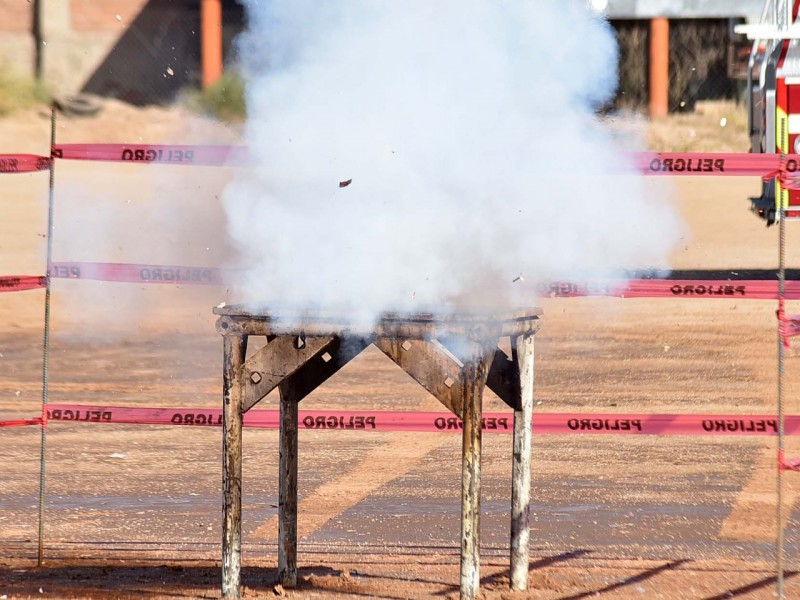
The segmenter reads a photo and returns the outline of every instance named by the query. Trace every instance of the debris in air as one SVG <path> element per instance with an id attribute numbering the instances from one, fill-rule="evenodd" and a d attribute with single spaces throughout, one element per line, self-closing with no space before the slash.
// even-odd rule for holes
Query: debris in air
<path id="1" fill-rule="evenodd" d="M 520 281 L 524 281 L 524 279 L 522 275 L 521 274 L 512 280 L 512 283 L 515 283 Z"/>
<path id="2" fill-rule="evenodd" d="M 352 182 L 352 178 L 347 180 L 339 182 L 339 188 L 343 188 L 349 186 Z"/>

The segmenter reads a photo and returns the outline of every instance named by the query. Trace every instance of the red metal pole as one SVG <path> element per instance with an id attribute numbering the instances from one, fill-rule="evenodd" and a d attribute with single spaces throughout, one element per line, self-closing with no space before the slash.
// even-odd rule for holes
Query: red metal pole
<path id="1" fill-rule="evenodd" d="M 222 45 L 222 7 L 221 0 L 201 0 L 201 51 L 202 73 L 202 85 L 205 90 L 218 81 L 222 74 L 223 68 Z"/>
<path id="2" fill-rule="evenodd" d="M 650 99 L 650 118 L 656 118 L 665 117 L 668 112 L 668 89 L 669 73 L 668 69 L 669 49 L 669 22 L 667 18 L 661 17 L 652 19 L 650 25 L 650 81 L 649 85 Z"/>

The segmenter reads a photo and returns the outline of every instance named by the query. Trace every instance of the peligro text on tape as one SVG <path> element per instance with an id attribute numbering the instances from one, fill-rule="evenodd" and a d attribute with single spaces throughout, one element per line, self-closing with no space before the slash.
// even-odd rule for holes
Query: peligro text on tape
<path id="1" fill-rule="evenodd" d="M 46 280 L 44 276 L 34 276 L 20 275 L 18 276 L 0 276 L 0 292 L 22 291 L 46 287 Z"/>
<path id="2" fill-rule="evenodd" d="M 639 172 L 648 175 L 720 175 L 774 177 L 783 174 L 791 175 L 800 170 L 800 155 L 741 153 L 639 152 L 627 154 Z M 213 145 L 84 143 L 80 144 L 57 144 L 52 147 L 51 157 L 64 159 L 154 163 L 209 165 L 243 164 L 246 160 L 247 148 L 239 146 Z"/>
<path id="3" fill-rule="evenodd" d="M 627 155 L 635 170 L 643 175 L 670 176 L 757 176 L 763 179 L 778 178 L 785 189 L 800 189 L 800 155 L 790 155 L 747 153 L 687 153 L 667 152 L 659 153 L 641 152 Z"/>
<path id="4" fill-rule="evenodd" d="M 626 153 L 635 170 L 644 175 L 668 175 L 758 176 L 764 179 L 778 177 L 787 189 L 800 189 L 800 155 L 789 155 L 749 153 L 638 152 L 640 153 Z M 51 149 L 51 157 L 62 159 L 193 165 L 247 165 L 247 148 L 240 146 L 212 145 L 83 143 L 79 144 L 56 144 Z M 5 171 L 0 161 L 0 172 L 21 172 L 19 157 L 24 155 L 8 155 L 9 161 Z M 39 170 L 49 168 L 48 157 L 33 157 L 39 160 L 39 167 L 27 170 Z"/>
<path id="5" fill-rule="evenodd" d="M 668 172 L 689 173 L 719 173 L 721 174 L 725 172 L 725 159 L 719 158 L 687 158 L 679 157 L 675 158 L 657 157 L 653 157 L 648 164 L 648 171 L 656 173 Z"/>
<path id="6" fill-rule="evenodd" d="M 48 157 L 28 154 L 0 154 L 0 173 L 26 173 L 47 170 L 50 168 L 50 160 Z"/>
<path id="7" fill-rule="evenodd" d="M 567 280 L 547 282 L 538 285 L 537 290 L 541 297 L 568 297 L 601 296 L 628 298 L 705 298 L 738 299 L 776 299 L 778 295 L 778 282 L 766 280 L 707 281 L 699 280 L 637 279 L 612 281 L 592 280 Z M 785 281 L 785 299 L 800 299 L 800 281 Z"/>
<path id="8" fill-rule="evenodd" d="M 540 434 L 609 434 L 642 435 L 777 435 L 778 421 L 774 415 L 632 414 L 539 413 L 533 416 L 533 432 Z M 449 413 L 401 411 L 301 410 L 299 414 L 298 425 L 300 429 L 317 430 L 460 432 L 463 426 L 461 420 Z M 222 411 L 218 409 L 145 408 L 81 405 L 50 404 L 47 413 L 47 420 L 92 423 L 118 423 L 212 427 L 221 426 L 223 421 Z M 245 427 L 276 429 L 279 427 L 279 410 L 251 410 L 244 415 Z M 485 433 L 509 433 L 513 431 L 513 413 L 488 413 L 483 415 L 482 428 Z M 800 416 L 789 416 L 783 421 L 786 435 L 800 435 Z"/>
<path id="9" fill-rule="evenodd" d="M 166 265 L 131 264 L 119 263 L 68 262 L 53 262 L 50 268 L 50 274 L 51 278 L 72 279 L 85 279 L 114 282 L 176 284 L 201 285 L 220 285 L 224 283 L 223 270 L 215 267 L 197 267 Z"/>
<path id="10" fill-rule="evenodd" d="M 800 164 L 800 156 L 794 155 L 785 156 L 782 162 L 780 154 L 738 153 L 713 153 L 667 152 L 655 153 L 645 152 L 627 154 L 640 173 L 649 175 L 757 176 L 766 178 L 778 176 L 781 172 L 790 173 L 797 171 Z"/>
<path id="11" fill-rule="evenodd" d="M 239 165 L 244 164 L 247 157 L 246 148 L 238 146 L 212 145 L 170 145 L 130 144 L 57 144 L 52 147 L 51 154 L 53 158 L 77 160 L 112 161 L 118 162 L 153 163 L 210 166 Z"/>
<path id="12" fill-rule="evenodd" d="M 540 297 L 566 297 L 600 296 L 628 298 L 681 298 L 774 299 L 778 297 L 778 282 L 773 280 L 682 280 L 652 279 L 606 280 L 561 280 L 541 283 L 536 287 Z M 205 285 L 220 285 L 235 278 L 237 272 L 213 267 L 200 267 L 164 265 L 82 262 L 53 262 L 50 269 L 50 277 L 65 279 L 87 279 L 113 282 Z M 785 282 L 786 299 L 800 299 L 800 281 L 790 280 Z"/>

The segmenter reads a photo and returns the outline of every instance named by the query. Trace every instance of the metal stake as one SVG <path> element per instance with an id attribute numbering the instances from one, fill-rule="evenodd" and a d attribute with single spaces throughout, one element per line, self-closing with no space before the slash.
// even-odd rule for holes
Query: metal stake
<path id="1" fill-rule="evenodd" d="M 38 544 L 37 565 L 42 566 L 44 561 L 43 552 L 44 520 L 46 444 L 47 412 L 49 377 L 50 318 L 51 310 L 51 269 L 53 249 L 54 219 L 54 185 L 55 163 L 52 157 L 52 149 L 55 145 L 56 139 L 56 113 L 55 108 L 51 108 L 51 132 L 50 145 L 51 151 L 49 179 L 47 244 L 45 284 L 45 303 L 43 349 L 42 403 L 41 422 L 40 467 L 39 497 L 38 502 Z"/>
<path id="2" fill-rule="evenodd" d="M 785 191 L 781 189 L 779 213 L 780 217 L 779 228 L 779 301 L 778 370 L 777 393 L 778 445 L 777 457 L 778 461 L 776 481 L 777 495 L 777 595 L 780 600 L 785 599 L 784 584 L 784 521 L 783 496 L 784 444 L 784 423 L 783 404 L 785 361 L 784 337 L 785 329 L 785 231 L 786 213 L 783 198 Z"/>

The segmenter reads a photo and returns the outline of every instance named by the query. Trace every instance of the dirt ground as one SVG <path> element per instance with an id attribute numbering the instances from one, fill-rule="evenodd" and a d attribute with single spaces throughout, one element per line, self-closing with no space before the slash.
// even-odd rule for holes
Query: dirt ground
<path id="1" fill-rule="evenodd" d="M 776 493 L 775 440 L 740 437 L 620 436 L 539 436 L 534 439 L 532 528 L 529 591 L 508 591 L 511 437 L 484 436 L 481 573 L 484 598 L 772 598 L 775 594 Z M 34 426 L 0 431 L 0 598 L 194 598 L 219 596 L 221 539 L 221 434 L 219 429 L 50 423 L 46 439 L 45 565 L 37 568 L 40 430 Z M 277 431 L 244 431 L 244 597 L 395 598 L 458 597 L 460 436 L 437 433 L 300 432 L 300 589 L 276 588 Z M 544 299 L 543 327 L 536 337 L 536 411 L 549 412 L 772 414 L 776 409 L 776 305 L 769 300 Z M 53 288 L 53 334 L 49 365 L 49 402 L 168 407 L 220 407 L 222 343 L 210 307 L 229 298 L 225 289 L 55 280 Z M 218 197 L 230 174 L 227 170 L 150 166 L 58 162 L 56 173 L 54 260 L 223 265 L 229 260 Z M 757 180 L 688 178 L 675 181 L 673 200 L 688 224 L 685 242 L 674 252 L 673 268 L 774 268 L 777 263 L 777 228 L 768 229 L 748 212 L 748 196 L 758 192 Z M 41 409 L 43 291 L 0 294 L 0 419 L 35 418 Z M 139 110 L 112 103 L 95 119 L 59 118 L 58 141 L 229 143 L 238 132 L 174 110 Z M 372 347 L 306 400 L 301 408 L 441 410 L 437 403 Z M 41 274 L 45 255 L 47 174 L 0 177 L 0 274 Z M 654 149 L 746 150 L 741 113 L 732 105 L 701 105 L 698 113 L 646 125 Z M 0 121 L 0 152 L 48 152 L 49 115 L 32 110 Z M 786 597 L 800 597 L 799 473 L 784 475 Z M 800 351 L 792 347 L 786 355 L 787 414 L 799 414 Z M 789 225 L 789 264 L 799 265 L 800 229 Z M 800 456 L 800 440 L 787 437 L 787 456 Z M 495 397 L 487 398 L 485 411 L 506 410 Z"/>

